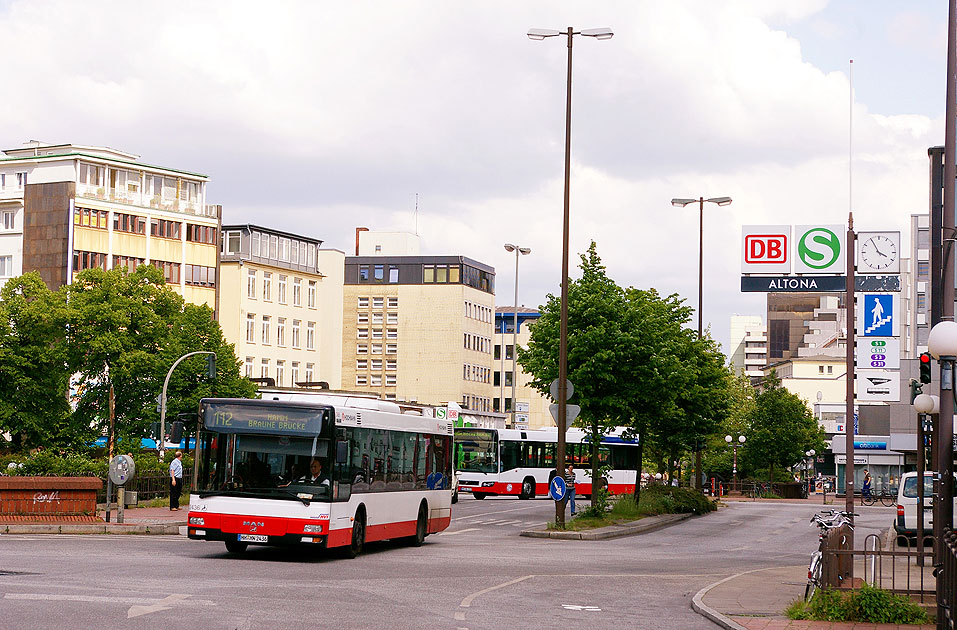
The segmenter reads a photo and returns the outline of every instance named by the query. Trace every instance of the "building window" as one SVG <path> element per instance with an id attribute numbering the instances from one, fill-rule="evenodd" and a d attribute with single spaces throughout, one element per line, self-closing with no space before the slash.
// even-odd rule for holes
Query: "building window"
<path id="1" fill-rule="evenodd" d="M 246 329 L 246 341 L 250 343 L 255 343 L 255 314 L 247 314 Z"/>
<path id="2" fill-rule="evenodd" d="M 390 329 L 387 329 L 387 339 L 397 339 L 397 329 L 392 328 L 388 328 Z"/>
<path id="3" fill-rule="evenodd" d="M 152 237 L 169 239 L 174 240 L 180 240 L 181 223 L 177 221 L 173 221 L 154 218 L 150 220 L 150 234 Z"/>
<path id="4" fill-rule="evenodd" d="M 357 314 L 357 323 L 365 325 L 369 323 L 369 314 L 366 312 L 361 312 Z"/>
<path id="5" fill-rule="evenodd" d="M 389 343 L 387 344 L 386 345 L 386 354 L 397 354 L 397 344 Z"/>
<path id="6" fill-rule="evenodd" d="M 356 382 L 355 380 L 357 386 L 367 386 L 368 382 L 368 376 L 364 374 L 357 374 L 356 377 Z"/>
<path id="7" fill-rule="evenodd" d="M 360 339 L 367 339 L 368 337 L 368 329 L 366 328 L 358 328 L 357 331 L 357 338 Z"/>
<path id="8" fill-rule="evenodd" d="M 287 275 L 279 275 L 278 288 L 278 301 L 281 305 L 286 303 L 286 299 Z"/>
<path id="9" fill-rule="evenodd" d="M 383 307 L 384 299 L 381 297 L 372 297 L 372 309 L 382 309 Z"/>
<path id="10" fill-rule="evenodd" d="M 388 283 L 399 283 L 399 271 L 397 267 L 391 266 L 389 268 L 389 276 Z"/>
<path id="11" fill-rule="evenodd" d="M 382 387 L 382 378 L 381 374 L 372 374 L 370 377 L 370 385 L 373 387 Z"/>
<path id="12" fill-rule="evenodd" d="M 313 382 L 314 370 L 314 363 L 306 363 L 305 374 L 305 382 Z"/>
<path id="13" fill-rule="evenodd" d="M 356 369 L 363 370 L 369 369 L 368 368 L 368 359 L 357 359 L 356 362 Z"/>
<path id="14" fill-rule="evenodd" d="M 391 312 L 387 314 L 386 323 L 390 325 L 396 325 L 398 322 L 398 317 L 397 313 Z"/>
<path id="15" fill-rule="evenodd" d="M 926 309 L 926 294 L 918 294 L 916 300 L 916 304 L 918 311 L 922 311 Z"/>
<path id="16" fill-rule="evenodd" d="M 108 230 L 109 210 L 98 210 L 76 207 L 74 214 L 74 224 L 78 226 L 94 228 Z M 13 227 L 11 222 L 10 230 Z"/>
<path id="17" fill-rule="evenodd" d="M 231 231 L 226 233 L 225 244 L 225 253 L 230 254 L 239 254 L 241 250 L 241 232 L 235 231 Z"/>
<path id="18" fill-rule="evenodd" d="M 293 297 L 292 301 L 294 306 L 301 306 L 301 288 L 302 282 L 300 278 L 294 278 L 293 283 Z"/>
<path id="19" fill-rule="evenodd" d="M 357 354 L 368 354 L 368 345 L 364 343 L 360 344 L 357 344 L 356 350 Z"/>
<path id="20" fill-rule="evenodd" d="M 917 271 L 918 279 L 926 280 L 929 276 L 929 261 L 918 261 L 917 266 Z"/>
<path id="21" fill-rule="evenodd" d="M 270 325 L 271 317 L 263 315 L 262 320 L 262 330 L 261 343 L 266 344 L 270 344 Z"/>
<path id="22" fill-rule="evenodd" d="M 383 314 L 380 312 L 372 313 L 372 324 L 377 325 L 382 325 L 383 321 Z"/>
<path id="23" fill-rule="evenodd" d="M 13 255 L 7 256 L 0 256 L 0 277 L 13 277 Z"/>
<path id="24" fill-rule="evenodd" d="M 215 240 L 216 228 L 212 226 L 206 226 L 188 223 L 186 225 L 186 240 L 189 242 L 203 243 L 215 245 Z M 226 253 L 240 253 L 239 236 L 239 232 L 230 232 L 230 235 L 236 235 L 235 247 L 235 251 L 229 251 Z M 233 246 L 228 241 L 227 247 Z"/>
<path id="25" fill-rule="evenodd" d="M 357 297 L 357 308 L 362 309 L 369 309 L 369 297 Z"/>
<path id="26" fill-rule="evenodd" d="M 373 328 L 372 331 L 372 339 L 376 339 L 381 340 L 383 337 L 383 330 L 380 328 Z"/>
<path id="27" fill-rule="evenodd" d="M 282 360 L 277 360 L 276 365 L 276 376 L 275 378 L 277 386 L 283 386 L 284 372 L 285 362 Z"/>
<path id="28" fill-rule="evenodd" d="M 308 308 L 316 308 L 316 304 L 317 288 L 316 281 L 308 281 L 307 296 L 307 304 Z"/>
<path id="29" fill-rule="evenodd" d="M 291 381 L 293 386 L 297 385 L 300 380 L 300 363 L 294 360 L 291 364 Z"/>
<path id="30" fill-rule="evenodd" d="M 293 320 L 292 325 L 292 340 L 291 338 L 293 348 L 300 348 L 300 320 Z"/>
<path id="31" fill-rule="evenodd" d="M 254 357 L 246 357 L 245 360 L 244 373 L 247 378 L 253 378 L 254 361 Z"/>
<path id="32" fill-rule="evenodd" d="M 377 359 L 373 358 L 375 359 L 371 359 L 371 369 L 374 371 L 381 371 L 382 369 L 382 359 Z"/>
<path id="33" fill-rule="evenodd" d="M 286 318 L 277 318 L 277 343 L 280 347 L 285 345 L 285 338 Z"/>
<path id="34" fill-rule="evenodd" d="M 369 282 L 369 265 L 359 265 L 359 272 L 358 277 L 360 282 Z"/>
<path id="35" fill-rule="evenodd" d="M 195 265 L 185 264 L 184 277 L 185 283 L 189 285 L 211 287 L 215 287 L 216 283 L 216 268 L 199 265 Z"/>
<path id="36" fill-rule="evenodd" d="M 393 309 L 398 307 L 398 297 L 388 297 L 387 301 L 388 307 L 388 308 Z"/>
<path id="37" fill-rule="evenodd" d="M 269 361 L 268 357 L 261 360 L 261 369 L 260 378 L 269 378 Z"/>
<path id="38" fill-rule="evenodd" d="M 271 276 L 272 274 L 268 272 L 264 272 L 263 283 L 263 300 L 271 300 Z"/>
<path id="39" fill-rule="evenodd" d="M 14 230 L 14 216 L 15 216 L 13 212 L 2 212 L 2 228 L 5 230 Z"/>
<path id="40" fill-rule="evenodd" d="M 395 371 L 397 368 L 397 360 L 395 359 L 387 359 L 386 362 L 386 370 L 389 371 Z"/>
<path id="41" fill-rule="evenodd" d="M 374 265 L 374 281 L 378 283 L 383 282 L 384 278 L 384 265 Z"/>
<path id="42" fill-rule="evenodd" d="M 251 299 L 256 299 L 256 282 L 257 270 L 248 270 L 247 275 L 247 297 Z"/>
<path id="43" fill-rule="evenodd" d="M 307 322 L 306 345 L 306 350 L 315 350 L 315 322 Z"/>
<path id="44" fill-rule="evenodd" d="M 17 189 L 22 190 L 27 184 L 27 172 L 16 172 L 17 182 Z"/>
<path id="45" fill-rule="evenodd" d="M 145 235 L 146 231 L 146 218 L 141 216 L 133 215 L 122 213 L 114 213 L 114 231 L 126 232 L 136 234 Z"/>
<path id="46" fill-rule="evenodd" d="M 371 353 L 374 354 L 382 354 L 382 344 L 373 343 L 372 345 L 371 343 Z"/>

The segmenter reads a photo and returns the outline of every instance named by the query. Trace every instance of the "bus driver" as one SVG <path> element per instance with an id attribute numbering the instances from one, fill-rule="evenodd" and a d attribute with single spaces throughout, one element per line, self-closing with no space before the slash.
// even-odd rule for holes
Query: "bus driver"
<path id="1" fill-rule="evenodd" d="M 313 458 L 310 463 L 310 473 L 304 476 L 297 481 L 302 482 L 320 485 L 330 486 L 329 478 L 322 474 L 322 464 L 318 458 Z"/>

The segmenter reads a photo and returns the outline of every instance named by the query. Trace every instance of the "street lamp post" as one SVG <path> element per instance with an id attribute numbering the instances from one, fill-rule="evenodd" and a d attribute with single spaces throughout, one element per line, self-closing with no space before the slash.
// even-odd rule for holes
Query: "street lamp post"
<path id="1" fill-rule="evenodd" d="M 808 459 L 808 461 L 805 466 L 805 482 L 807 482 L 808 478 L 813 479 L 813 473 L 809 473 L 813 468 L 814 462 L 813 460 L 817 452 L 813 449 L 809 449 L 805 454 Z"/>
<path id="2" fill-rule="evenodd" d="M 698 199 L 680 198 L 673 198 L 670 203 L 676 207 L 683 207 L 695 202 L 699 203 L 699 242 L 698 297 L 698 327 L 697 331 L 699 339 L 703 336 L 703 311 L 702 307 L 703 281 L 703 213 L 704 203 L 713 203 L 719 206 L 726 206 L 732 203 L 732 199 L 728 197 L 715 197 L 706 199 L 700 196 Z M 695 475 L 696 479 L 695 486 L 698 490 L 702 490 L 701 467 L 701 450 L 695 449 Z"/>
<path id="3" fill-rule="evenodd" d="M 556 470 L 558 475 L 564 474 L 565 456 L 565 445 L 567 377 L 568 278 L 569 242 L 570 163 L 571 159 L 571 128 L 572 60 L 573 37 L 577 34 L 602 40 L 613 37 L 612 29 L 605 27 L 575 31 L 571 26 L 565 31 L 531 28 L 526 35 L 534 41 L 566 34 L 567 39 L 567 65 L 566 98 L 565 143 L 562 265 L 560 327 L 559 351 L 558 406 L 559 426 L 556 459 Z M 560 502 L 556 502 L 556 523 L 560 528 L 564 528 L 564 505 Z"/>
<path id="4" fill-rule="evenodd" d="M 725 435 L 725 441 L 733 447 L 733 476 L 734 486 L 736 490 L 738 485 L 737 476 L 737 448 L 745 443 L 746 439 L 745 435 L 739 435 L 736 442 L 731 435 Z"/>
<path id="5" fill-rule="evenodd" d="M 515 252 L 515 287 L 514 300 L 513 337 L 512 394 L 511 398 L 512 402 L 511 408 L 512 414 L 512 427 L 515 428 L 516 414 L 516 391 L 517 369 L 517 351 L 518 307 L 519 260 L 520 255 L 526 255 L 530 253 L 531 249 L 508 243 L 507 242 L 504 246 L 507 252 Z"/>
<path id="6" fill-rule="evenodd" d="M 940 410 L 939 396 L 921 393 L 914 398 L 913 405 L 918 414 L 917 449 L 917 503 L 918 507 L 916 511 L 916 536 L 918 552 L 917 564 L 924 567 L 924 521 L 925 487 L 924 483 L 925 457 L 925 440 L 926 430 L 925 425 L 929 423 L 929 418 L 934 414 L 938 414 Z"/>
<path id="7" fill-rule="evenodd" d="M 928 350 L 940 365 L 940 382 L 939 413 L 935 431 L 938 468 L 934 484 L 937 498 L 933 507 L 934 520 L 935 558 L 938 563 L 944 551 L 943 538 L 946 529 L 953 529 L 953 448 L 954 388 L 954 367 L 957 360 L 957 324 L 952 320 L 942 320 L 933 327 L 927 340 Z M 942 275 L 944 287 L 953 283 L 953 264 L 946 265 L 950 275 Z M 953 289 L 951 289 L 951 301 L 950 310 L 953 310 Z M 948 306 L 946 302 L 942 305 L 946 313 Z"/>

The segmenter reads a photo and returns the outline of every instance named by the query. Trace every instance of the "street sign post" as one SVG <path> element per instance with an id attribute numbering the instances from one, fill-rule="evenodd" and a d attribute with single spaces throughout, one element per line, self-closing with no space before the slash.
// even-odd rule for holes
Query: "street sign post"
<path id="1" fill-rule="evenodd" d="M 566 432 L 568 429 L 580 413 L 581 407 L 577 405 L 566 405 L 566 418 L 563 426 L 559 419 L 559 406 L 556 402 L 549 405 L 549 410 L 555 424 Z"/>
<path id="2" fill-rule="evenodd" d="M 567 485 L 564 478 L 561 476 L 555 476 L 551 481 L 549 485 L 549 496 L 557 502 L 563 501 L 567 493 Z"/>

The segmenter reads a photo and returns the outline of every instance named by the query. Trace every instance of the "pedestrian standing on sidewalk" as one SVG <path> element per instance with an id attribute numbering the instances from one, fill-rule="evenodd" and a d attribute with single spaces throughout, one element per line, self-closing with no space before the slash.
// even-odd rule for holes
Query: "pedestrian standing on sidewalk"
<path id="1" fill-rule="evenodd" d="M 576 476 L 572 465 L 570 462 L 567 466 L 566 471 L 564 476 L 567 488 L 566 501 L 571 507 L 571 514 L 573 517 L 576 513 L 576 506 L 575 501 L 576 495 L 575 484 Z"/>
<path id="2" fill-rule="evenodd" d="M 183 482 L 182 451 L 177 451 L 169 467 L 170 479 L 170 511 L 179 511 L 179 501 L 182 489 Z"/>

